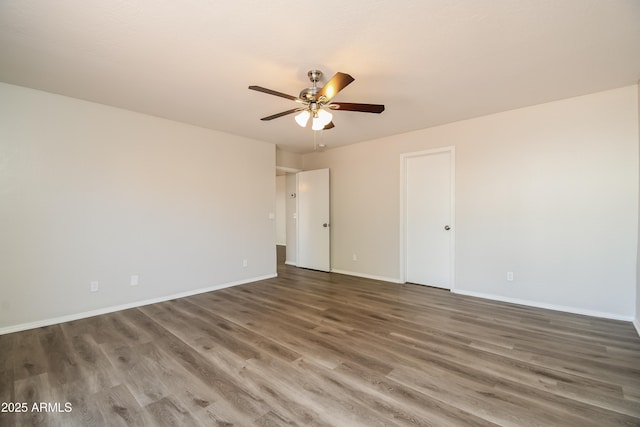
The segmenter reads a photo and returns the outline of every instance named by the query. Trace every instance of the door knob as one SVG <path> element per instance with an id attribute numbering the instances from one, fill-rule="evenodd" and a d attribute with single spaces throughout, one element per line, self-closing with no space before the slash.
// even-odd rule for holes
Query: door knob
<path id="1" fill-rule="evenodd" d="M 328 223 L 324 223 L 323 226 L 324 227 L 326 228 L 330 226 L 329 225 Z"/>
<path id="2" fill-rule="evenodd" d="M 448 231 L 449 229 L 450 231 L 450 226 L 449 225 L 445 225 L 444 228 L 444 229 Z"/>

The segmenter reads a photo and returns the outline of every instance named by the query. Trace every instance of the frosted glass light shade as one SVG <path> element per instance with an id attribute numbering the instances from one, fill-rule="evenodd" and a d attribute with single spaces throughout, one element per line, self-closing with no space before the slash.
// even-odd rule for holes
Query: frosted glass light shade
<path id="1" fill-rule="evenodd" d="M 323 124 L 319 117 L 314 117 L 313 119 L 312 126 L 312 130 L 317 131 L 321 130 L 324 128 L 325 124 Z"/>
<path id="2" fill-rule="evenodd" d="M 329 112 L 323 109 L 319 109 L 317 113 L 318 118 L 321 122 L 323 127 L 329 123 L 332 119 L 332 114 Z"/>
<path id="3" fill-rule="evenodd" d="M 304 110 L 295 116 L 295 121 L 302 127 L 306 127 L 308 121 L 310 117 L 310 113 L 308 110 Z"/>

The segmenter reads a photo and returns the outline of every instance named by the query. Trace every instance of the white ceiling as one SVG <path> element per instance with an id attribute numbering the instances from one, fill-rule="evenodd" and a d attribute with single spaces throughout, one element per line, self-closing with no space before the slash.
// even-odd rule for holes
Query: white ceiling
<path id="1" fill-rule="evenodd" d="M 296 107 L 292 101 L 246 89 L 250 85 L 259 85 L 296 96 L 309 84 L 306 71 L 318 67 L 328 79 L 338 70 L 352 75 L 356 80 L 335 97 L 335 101 L 381 103 L 387 107 L 381 115 L 341 111 L 334 113 L 335 128 L 315 135 L 328 148 L 554 100 L 635 84 L 640 78 L 640 0 L 325 0 L 317 3 L 291 0 L 180 0 L 4 0 L 0 2 L 0 81 L 71 96 L 270 142 L 287 151 L 306 152 L 313 149 L 314 131 L 296 126 L 292 115 L 264 123 L 259 118 Z"/>

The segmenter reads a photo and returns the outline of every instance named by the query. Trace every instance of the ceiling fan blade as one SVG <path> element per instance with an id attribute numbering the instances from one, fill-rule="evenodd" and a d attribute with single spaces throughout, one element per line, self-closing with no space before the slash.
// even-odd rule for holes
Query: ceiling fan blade
<path id="1" fill-rule="evenodd" d="M 319 100 L 324 97 L 323 103 L 325 103 L 332 99 L 334 96 L 348 85 L 355 80 L 353 77 L 348 74 L 337 72 L 320 90 L 316 95 L 316 99 Z"/>
<path id="2" fill-rule="evenodd" d="M 331 129 L 335 127 L 334 123 L 332 121 L 330 122 L 326 125 L 325 126 L 323 129 L 323 130 L 327 130 Z"/>
<path id="3" fill-rule="evenodd" d="M 306 108 L 296 108 L 289 110 L 279 113 L 269 116 L 261 118 L 262 121 L 267 121 L 271 120 L 287 115 L 288 115 L 302 110 Z"/>
<path id="4" fill-rule="evenodd" d="M 385 106 L 378 104 L 349 103 L 341 102 L 335 102 L 330 104 L 330 108 L 333 109 L 348 111 L 364 112 L 371 113 L 375 113 L 379 114 L 385 110 Z"/>
<path id="5" fill-rule="evenodd" d="M 248 89 L 249 89 L 261 92 L 268 94 L 277 96 L 281 97 L 295 101 L 299 101 L 299 98 L 280 92 L 262 87 L 253 85 L 254 86 L 249 86 Z"/>

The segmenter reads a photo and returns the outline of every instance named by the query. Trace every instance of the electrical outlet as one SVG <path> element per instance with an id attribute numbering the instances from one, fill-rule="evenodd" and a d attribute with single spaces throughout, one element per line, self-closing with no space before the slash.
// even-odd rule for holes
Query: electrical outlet
<path id="1" fill-rule="evenodd" d="M 244 259 L 242 263 L 243 268 L 244 267 L 247 267 L 248 265 L 248 260 L 246 259 Z"/>
<path id="2" fill-rule="evenodd" d="M 514 273 L 512 272 L 507 272 L 507 281 L 513 281 L 514 279 Z"/>
<path id="3" fill-rule="evenodd" d="M 138 286 L 139 282 L 139 276 L 137 275 L 131 275 L 130 280 L 130 286 Z"/>
<path id="4" fill-rule="evenodd" d="M 90 292 L 98 292 L 99 290 L 99 282 L 97 281 L 91 281 L 90 284 Z"/>
<path id="5" fill-rule="evenodd" d="M 355 252 L 352 256 L 352 261 L 358 261 L 357 253 L 356 255 Z"/>

